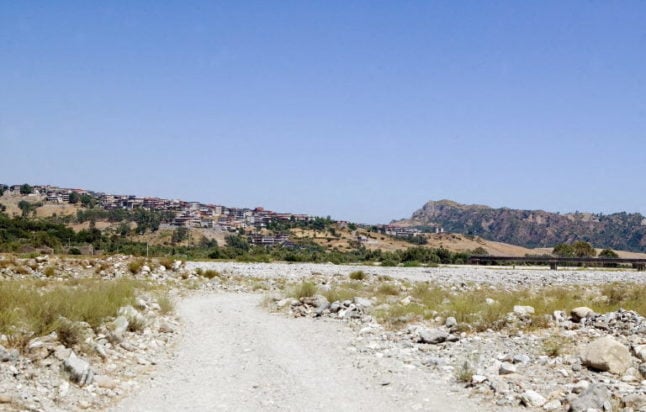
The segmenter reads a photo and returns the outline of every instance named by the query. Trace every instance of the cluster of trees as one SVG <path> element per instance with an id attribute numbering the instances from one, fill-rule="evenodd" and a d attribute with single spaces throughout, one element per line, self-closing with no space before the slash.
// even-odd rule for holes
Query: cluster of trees
<path id="1" fill-rule="evenodd" d="M 590 243 L 583 241 L 577 241 L 571 244 L 562 243 L 555 246 L 552 253 L 557 256 L 562 257 L 593 257 L 597 256 L 596 250 L 594 248 Z M 616 252 L 611 249 L 603 249 L 598 255 L 599 258 L 618 258 L 619 256 Z"/>
<path id="2" fill-rule="evenodd" d="M 69 204 L 76 204 L 80 203 L 83 207 L 90 208 L 94 208 L 98 204 L 98 200 L 88 194 L 83 194 L 79 195 L 76 191 L 69 194 Z"/>
<path id="3" fill-rule="evenodd" d="M 307 229 L 321 231 L 331 228 L 336 222 L 329 217 L 331 216 L 323 217 L 316 217 L 307 221 L 297 221 L 293 215 L 289 221 L 284 221 L 272 220 L 267 225 L 267 229 L 275 232 L 279 232 L 283 233 L 295 228 Z"/>
<path id="4" fill-rule="evenodd" d="M 552 252 L 555 255 L 561 257 L 596 257 L 596 251 L 593 246 L 589 243 L 584 241 L 577 241 L 571 244 L 562 243 L 555 246 Z"/>
<path id="5" fill-rule="evenodd" d="M 77 211 L 76 220 L 79 223 L 90 221 L 106 220 L 112 223 L 122 222 L 118 230 L 121 235 L 125 236 L 130 233 L 130 228 L 127 222 L 134 222 L 137 224 L 136 233 L 143 234 L 149 231 L 154 232 L 158 230 L 161 223 L 169 223 L 174 217 L 174 213 L 170 211 L 160 211 L 140 209 L 131 210 L 119 209 L 112 209 L 108 210 L 102 209 L 83 209 Z"/>

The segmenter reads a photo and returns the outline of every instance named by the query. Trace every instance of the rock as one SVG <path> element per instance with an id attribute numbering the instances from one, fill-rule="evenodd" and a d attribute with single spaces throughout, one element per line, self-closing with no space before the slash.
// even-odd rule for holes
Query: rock
<path id="1" fill-rule="evenodd" d="M 147 305 L 146 301 L 141 298 L 137 298 L 135 304 L 136 307 L 141 310 L 144 310 L 148 308 L 148 303 Z"/>
<path id="2" fill-rule="evenodd" d="M 646 379 L 646 362 L 641 364 L 640 363 L 638 370 L 644 379 Z"/>
<path id="3" fill-rule="evenodd" d="M 587 390 L 590 386 L 590 382 L 585 380 L 581 380 L 574 385 L 572 389 L 572 393 L 579 394 Z"/>
<path id="4" fill-rule="evenodd" d="M 141 272 L 144 274 L 148 273 L 152 270 L 151 269 L 149 266 L 145 265 L 143 267 L 142 265 Z"/>
<path id="5" fill-rule="evenodd" d="M 174 332 L 174 328 L 169 322 L 165 321 L 161 321 L 159 325 L 159 332 L 164 333 L 170 333 Z"/>
<path id="6" fill-rule="evenodd" d="M 284 307 L 293 305 L 293 304 L 296 300 L 292 298 L 286 298 L 284 299 L 278 300 L 276 304 L 278 308 L 284 308 Z"/>
<path id="7" fill-rule="evenodd" d="M 95 375 L 94 378 L 94 382 L 98 387 L 108 389 L 115 389 L 117 386 L 116 382 L 111 378 L 107 376 L 103 375 Z"/>
<path id="8" fill-rule="evenodd" d="M 456 319 L 454 318 L 456 317 L 448 317 L 445 322 L 445 326 L 448 328 L 453 328 L 457 326 L 458 324 Z"/>
<path id="9" fill-rule="evenodd" d="M 486 304 L 490 306 L 495 305 L 497 303 L 494 299 L 490 298 L 486 298 L 485 301 Z"/>
<path id="10" fill-rule="evenodd" d="M 354 297 L 353 299 L 353 303 L 358 306 L 362 308 L 368 308 L 372 307 L 372 301 L 368 299 L 360 297 Z"/>
<path id="11" fill-rule="evenodd" d="M 588 345 L 585 349 L 582 358 L 584 365 L 591 369 L 601 371 L 608 371 L 614 374 L 623 374 L 631 365 L 631 356 L 629 350 L 623 345 L 617 341 L 611 336 L 606 336 L 596 340 Z"/>
<path id="12" fill-rule="evenodd" d="M 521 316 L 525 316 L 530 315 L 535 313 L 535 311 L 534 307 L 530 306 L 525 306 L 518 305 L 514 306 L 513 311 L 514 313 Z"/>
<path id="13" fill-rule="evenodd" d="M 527 390 L 521 395 L 521 399 L 524 405 L 531 407 L 539 407 L 543 406 L 546 402 L 546 400 L 543 396 L 536 392 L 532 390 Z"/>
<path id="14" fill-rule="evenodd" d="M 117 317 L 114 321 L 112 321 L 109 327 L 112 331 L 112 337 L 117 341 L 122 341 L 123 337 L 129 326 L 129 320 L 124 316 L 122 315 Z"/>
<path id="15" fill-rule="evenodd" d="M 638 394 L 637 393 L 633 394 L 627 395 L 622 398 L 625 410 L 643 411 L 646 410 L 646 394 Z"/>
<path id="16" fill-rule="evenodd" d="M 570 412 L 586 412 L 589 410 L 602 410 L 611 411 L 612 407 L 610 401 L 608 390 L 604 386 L 595 384 L 591 386 L 570 404 Z"/>
<path id="17" fill-rule="evenodd" d="M 422 343 L 433 344 L 438 344 L 444 342 L 448 338 L 448 333 L 442 330 L 438 329 L 431 330 L 424 328 L 420 328 L 417 333 L 418 333 L 418 342 Z"/>
<path id="18" fill-rule="evenodd" d="M 121 307 L 118 311 L 118 316 L 123 316 L 127 319 L 133 318 L 141 315 L 139 313 L 133 306 L 127 305 L 129 306 L 125 306 Z"/>
<path id="19" fill-rule="evenodd" d="M 595 312 L 591 309 L 587 307 L 579 307 L 572 309 L 570 313 L 573 321 L 578 322 L 585 318 L 592 316 Z"/>
<path id="20" fill-rule="evenodd" d="M 518 354 L 520 355 L 515 355 L 512 360 L 513 363 L 516 364 L 520 363 L 525 364 L 529 363 L 531 359 L 530 358 L 528 355 L 522 354 Z"/>
<path id="21" fill-rule="evenodd" d="M 487 382 L 487 377 L 483 375 L 477 375 L 477 374 L 472 376 L 471 383 L 474 385 L 480 384 L 485 382 L 486 380 Z"/>
<path id="22" fill-rule="evenodd" d="M 331 304 L 329 309 L 331 313 L 338 313 L 342 306 L 340 302 L 338 301 L 336 301 Z"/>
<path id="23" fill-rule="evenodd" d="M 82 386 L 89 384 L 93 382 L 93 372 L 90 367 L 89 363 L 82 359 L 77 357 L 72 351 L 69 358 L 64 361 L 63 364 L 64 369 L 70 374 L 70 380 Z"/>
<path id="24" fill-rule="evenodd" d="M 512 374 L 517 372 L 517 367 L 512 364 L 507 362 L 503 362 L 499 368 L 499 371 L 498 371 L 500 375 L 505 375 Z"/>
<path id="25" fill-rule="evenodd" d="M 10 395 L 2 394 L 0 394 L 0 404 L 12 403 L 12 399 Z"/>
<path id="26" fill-rule="evenodd" d="M 18 359 L 18 354 L 16 350 L 7 351 L 4 347 L 0 345 L 0 362 L 7 362 L 14 361 Z"/>
<path id="27" fill-rule="evenodd" d="M 54 350 L 54 355 L 58 360 L 63 361 L 68 358 L 69 358 L 72 352 L 72 350 L 63 346 L 64 345 L 60 345 Z"/>
<path id="28" fill-rule="evenodd" d="M 548 402 L 543 405 L 543 409 L 547 411 L 553 411 L 560 410 L 562 405 L 560 401 L 557 399 L 555 399 Z"/>
<path id="29" fill-rule="evenodd" d="M 633 347 L 634 352 L 636 357 L 640 359 L 641 361 L 646 362 L 646 345 L 637 345 Z"/>

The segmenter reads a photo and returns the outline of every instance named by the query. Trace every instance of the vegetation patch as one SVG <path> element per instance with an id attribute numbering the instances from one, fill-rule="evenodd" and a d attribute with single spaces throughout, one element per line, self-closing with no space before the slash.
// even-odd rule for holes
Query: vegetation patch
<path id="1" fill-rule="evenodd" d="M 70 280 L 53 284 L 45 281 L 8 281 L 0 282 L 0 333 L 10 336 L 31 335 L 41 336 L 58 330 L 66 335 L 66 339 L 75 340 L 76 331 L 61 321 L 61 317 L 73 322 L 86 322 L 93 328 L 98 327 L 104 319 L 114 316 L 120 307 L 134 303 L 136 289 L 141 286 L 139 282 L 124 279 L 111 281 L 89 280 Z"/>

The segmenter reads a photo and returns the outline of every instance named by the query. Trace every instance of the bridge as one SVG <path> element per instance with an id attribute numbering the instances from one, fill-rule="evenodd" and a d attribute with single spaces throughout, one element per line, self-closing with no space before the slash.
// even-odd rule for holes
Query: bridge
<path id="1" fill-rule="evenodd" d="M 646 270 L 646 259 L 616 258 L 571 257 L 532 256 L 519 257 L 507 256 L 473 255 L 468 258 L 468 263 L 476 265 L 483 264 L 499 264 L 508 263 L 549 265 L 551 270 L 557 270 L 558 266 L 577 265 L 611 266 L 626 265 L 630 265 L 638 271 L 642 271 Z"/>

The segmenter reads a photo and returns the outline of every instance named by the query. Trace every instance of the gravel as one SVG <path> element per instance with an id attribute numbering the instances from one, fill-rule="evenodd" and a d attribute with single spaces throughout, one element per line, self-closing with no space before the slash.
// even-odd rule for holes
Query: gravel
<path id="1" fill-rule="evenodd" d="M 599 284 L 609 282 L 623 282 L 646 283 L 646 273 L 632 270 L 618 271 L 606 271 L 594 269 L 566 269 L 555 271 L 544 268 L 531 267 L 527 268 L 468 266 L 444 266 L 436 268 L 418 267 L 409 268 L 401 267 L 390 267 L 300 263 L 291 264 L 285 263 L 249 263 L 227 262 L 186 262 L 186 269 L 191 270 L 198 268 L 215 270 L 226 274 L 267 278 L 283 277 L 289 279 L 299 279 L 315 273 L 326 275 L 342 274 L 347 276 L 352 272 L 360 270 L 368 274 L 389 276 L 395 278 L 407 278 L 414 281 L 433 281 L 444 284 L 459 284 L 468 282 L 524 286 L 531 286 Z"/>

